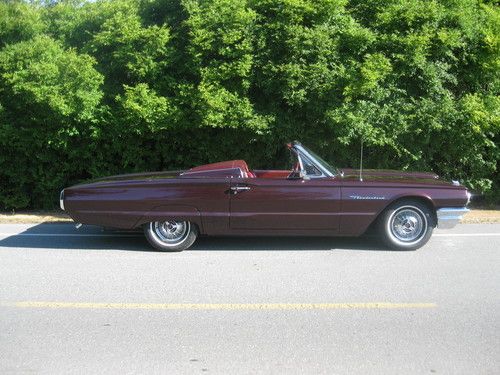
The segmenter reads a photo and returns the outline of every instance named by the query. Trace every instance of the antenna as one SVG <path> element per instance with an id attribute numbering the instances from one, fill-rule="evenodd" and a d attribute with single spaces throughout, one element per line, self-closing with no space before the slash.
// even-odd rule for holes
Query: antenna
<path id="1" fill-rule="evenodd" d="M 363 165 L 363 138 L 361 138 L 360 156 L 360 162 L 359 177 L 359 181 L 363 181 L 362 173 Z"/>

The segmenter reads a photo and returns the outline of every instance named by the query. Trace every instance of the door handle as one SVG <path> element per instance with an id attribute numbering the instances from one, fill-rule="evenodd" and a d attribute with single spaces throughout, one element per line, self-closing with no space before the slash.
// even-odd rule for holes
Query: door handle
<path id="1" fill-rule="evenodd" d="M 237 194 L 239 192 L 243 191 L 247 191 L 251 189 L 249 186 L 231 186 L 230 189 L 233 194 Z"/>

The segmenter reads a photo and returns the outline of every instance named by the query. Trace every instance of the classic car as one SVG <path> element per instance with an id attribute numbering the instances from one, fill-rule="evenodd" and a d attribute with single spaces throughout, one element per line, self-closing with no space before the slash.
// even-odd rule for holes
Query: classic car
<path id="1" fill-rule="evenodd" d="M 293 158 L 290 170 L 251 170 L 243 160 L 233 160 L 199 166 L 183 171 L 133 174 L 113 176 L 66 188 L 60 193 L 60 205 L 78 225 L 89 224 L 112 228 L 133 229 L 142 228 L 148 241 L 154 248 L 164 251 L 181 251 L 190 247 L 199 235 L 230 235 L 339 236 L 359 236 L 370 228 L 375 228 L 389 247 L 400 250 L 414 250 L 424 245 L 430 238 L 435 227 L 450 228 L 456 225 L 467 210 L 471 195 L 464 186 L 455 181 L 445 181 L 433 173 L 344 169 L 332 166 L 299 142 L 287 144 Z"/>

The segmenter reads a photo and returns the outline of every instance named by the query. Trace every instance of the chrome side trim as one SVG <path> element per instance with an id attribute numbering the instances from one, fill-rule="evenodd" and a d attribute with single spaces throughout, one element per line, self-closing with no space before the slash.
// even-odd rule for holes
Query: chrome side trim
<path id="1" fill-rule="evenodd" d="M 64 205 L 64 188 L 60 193 L 60 200 L 59 198 L 60 204 L 60 208 L 63 210 L 65 210 Z"/>
<path id="2" fill-rule="evenodd" d="M 470 211 L 463 206 L 462 208 L 441 208 L 436 211 L 437 217 L 437 227 L 440 229 L 449 229 L 455 227 L 461 220 L 463 215 Z"/>

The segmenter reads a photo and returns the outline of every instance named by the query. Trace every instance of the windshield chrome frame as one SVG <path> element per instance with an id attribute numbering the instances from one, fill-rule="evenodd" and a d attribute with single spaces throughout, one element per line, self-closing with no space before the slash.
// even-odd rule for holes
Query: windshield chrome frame
<path id="1" fill-rule="evenodd" d="M 325 168 L 305 149 L 303 147 L 300 143 L 294 142 L 292 147 L 296 152 L 299 159 L 299 163 L 302 170 L 308 177 L 313 178 L 335 177 L 335 174 Z M 321 173 L 321 175 L 308 175 L 304 168 L 302 158 L 306 159 L 318 169 Z"/>

